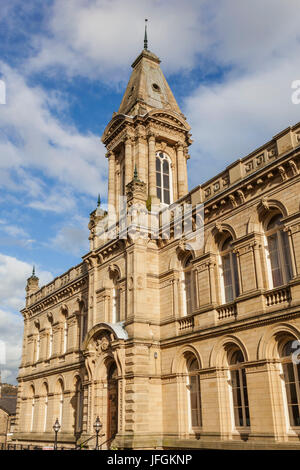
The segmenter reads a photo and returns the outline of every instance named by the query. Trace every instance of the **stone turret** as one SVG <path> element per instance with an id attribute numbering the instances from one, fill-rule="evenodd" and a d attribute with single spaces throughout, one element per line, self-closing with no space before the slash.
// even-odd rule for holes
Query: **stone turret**
<path id="1" fill-rule="evenodd" d="M 39 279 L 35 274 L 35 268 L 33 265 L 33 269 L 32 274 L 27 280 L 27 284 L 25 289 L 26 291 L 26 305 L 27 307 L 28 303 L 29 296 L 39 290 Z"/>

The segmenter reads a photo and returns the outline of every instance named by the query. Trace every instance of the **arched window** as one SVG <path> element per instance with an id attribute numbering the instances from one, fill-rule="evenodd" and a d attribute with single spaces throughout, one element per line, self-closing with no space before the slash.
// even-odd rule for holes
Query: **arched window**
<path id="1" fill-rule="evenodd" d="M 184 303 L 183 307 L 184 314 L 187 315 L 192 314 L 193 310 L 195 291 L 194 280 L 192 268 L 192 256 L 189 256 L 184 264 L 183 277 L 183 303 Z"/>
<path id="2" fill-rule="evenodd" d="M 115 323 L 119 322 L 120 320 L 120 290 L 118 286 L 119 285 L 115 285 L 113 289 L 113 316 L 112 314 L 113 319 L 112 322 Z"/>
<path id="3" fill-rule="evenodd" d="M 282 216 L 281 214 L 275 214 L 268 223 L 266 229 L 267 247 L 267 260 L 269 269 L 271 273 L 270 279 L 271 283 L 271 287 L 276 287 L 288 283 L 292 276 L 291 259 L 289 244 L 288 234 L 283 231 Z"/>
<path id="4" fill-rule="evenodd" d="M 39 360 L 40 356 L 40 332 L 41 331 L 37 330 L 35 341 L 34 346 L 35 344 L 35 349 L 34 362 L 37 362 Z"/>
<path id="5" fill-rule="evenodd" d="M 53 328 L 51 323 L 49 331 L 49 344 L 48 357 L 49 359 L 52 355 L 53 347 Z"/>
<path id="6" fill-rule="evenodd" d="M 171 163 L 168 156 L 162 152 L 158 152 L 156 158 L 156 178 L 157 196 L 163 204 L 170 204 L 173 202 L 172 185 L 172 180 Z"/>
<path id="7" fill-rule="evenodd" d="M 279 353 L 281 360 L 285 385 L 286 395 L 289 416 L 290 426 L 300 426 L 300 363 L 298 364 L 292 361 L 292 354 L 298 349 L 299 351 L 299 343 L 295 339 L 291 339 L 282 344 L 280 348 Z"/>
<path id="8" fill-rule="evenodd" d="M 76 390 L 75 399 L 76 403 L 75 418 L 75 431 L 79 433 L 80 432 L 82 431 L 82 427 L 83 407 L 83 389 L 81 381 L 79 377 L 76 382 Z"/>
<path id="9" fill-rule="evenodd" d="M 188 399 L 190 422 L 190 428 L 193 429 L 201 427 L 202 423 L 201 414 L 201 407 L 200 384 L 199 375 L 197 372 L 199 369 L 198 361 L 193 355 L 189 355 L 186 361 L 187 375 L 187 383 Z"/>
<path id="10" fill-rule="evenodd" d="M 47 427 L 48 409 L 48 387 L 46 383 L 43 384 L 43 389 L 42 393 L 43 397 L 43 413 L 44 417 L 43 428 L 43 432 L 46 432 Z"/>
<path id="11" fill-rule="evenodd" d="M 58 386 L 58 419 L 62 430 L 63 424 L 63 416 L 64 398 L 64 389 L 63 382 L 60 380 L 59 379 Z"/>
<path id="12" fill-rule="evenodd" d="M 243 367 L 244 359 L 242 352 L 238 348 L 232 352 L 232 350 L 229 354 L 229 361 L 233 402 L 234 419 L 236 427 L 246 427 L 250 426 L 250 420 L 248 399 L 247 384 L 246 374 L 245 367 Z"/>
<path id="13" fill-rule="evenodd" d="M 63 347 L 63 354 L 65 354 L 67 350 L 68 336 L 68 328 L 67 317 L 64 322 L 64 330 Z"/>
<path id="14" fill-rule="evenodd" d="M 87 314 L 86 312 L 82 314 L 81 319 L 81 343 L 83 342 L 87 332 Z"/>
<path id="15" fill-rule="evenodd" d="M 224 292 L 224 300 L 226 303 L 234 300 L 239 294 L 239 282 L 237 262 L 236 255 L 233 250 L 232 245 L 232 237 L 230 236 L 221 243 L 220 249 L 222 276 Z"/>
<path id="16" fill-rule="evenodd" d="M 33 430 L 34 421 L 35 413 L 35 390 L 33 386 L 30 387 L 31 397 L 31 413 L 30 428 L 30 432 L 34 431 Z"/>

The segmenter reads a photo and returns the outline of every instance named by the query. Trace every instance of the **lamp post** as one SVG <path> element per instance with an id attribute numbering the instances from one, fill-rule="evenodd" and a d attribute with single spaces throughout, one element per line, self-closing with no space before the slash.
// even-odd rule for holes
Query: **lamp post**
<path id="1" fill-rule="evenodd" d="M 98 441 L 99 433 L 102 427 L 102 423 L 101 423 L 98 415 L 97 418 L 94 424 L 94 428 L 96 433 L 96 446 L 95 450 L 99 450 Z"/>
<path id="2" fill-rule="evenodd" d="M 53 429 L 55 433 L 55 437 L 54 450 L 57 450 L 57 434 L 59 431 L 61 427 L 58 420 L 57 418 L 53 427 Z"/>

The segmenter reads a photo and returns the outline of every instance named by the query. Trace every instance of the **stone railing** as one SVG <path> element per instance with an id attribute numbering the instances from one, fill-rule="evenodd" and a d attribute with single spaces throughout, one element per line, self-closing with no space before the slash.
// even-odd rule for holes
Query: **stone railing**
<path id="1" fill-rule="evenodd" d="M 237 310 L 236 303 L 232 303 L 224 305 L 223 305 L 217 308 L 218 320 L 222 320 L 228 318 L 236 317 L 237 315 Z"/>
<path id="2" fill-rule="evenodd" d="M 72 268 L 68 271 L 62 275 L 56 278 L 48 284 L 44 286 L 36 292 L 29 296 L 29 306 L 39 301 L 52 293 L 68 284 L 70 282 L 80 277 L 86 273 L 87 269 L 84 262 Z"/>
<path id="3" fill-rule="evenodd" d="M 178 328 L 179 332 L 185 332 L 185 331 L 193 329 L 194 325 L 194 317 L 183 317 L 182 319 L 178 320 Z"/>
<path id="4" fill-rule="evenodd" d="M 280 287 L 282 288 L 277 288 L 272 290 L 265 294 L 266 304 L 267 307 L 271 306 L 278 305 L 284 302 L 288 302 L 291 298 L 290 288 L 288 287 Z"/>
<path id="5" fill-rule="evenodd" d="M 288 151 L 299 146 L 300 140 L 300 125 L 297 125 L 291 128 L 288 128 L 277 135 L 270 141 L 250 154 L 236 161 L 226 168 L 226 170 L 202 185 L 203 199 L 205 201 L 229 187 L 238 181 L 242 179 L 264 167 L 274 160 Z"/>

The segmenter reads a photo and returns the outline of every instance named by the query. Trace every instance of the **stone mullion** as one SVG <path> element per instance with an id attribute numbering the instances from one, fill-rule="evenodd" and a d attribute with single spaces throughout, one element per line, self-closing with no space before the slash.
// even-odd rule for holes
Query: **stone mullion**
<path id="1" fill-rule="evenodd" d="M 297 262 L 297 258 L 296 256 L 297 250 L 295 250 L 294 236 L 297 234 L 299 238 L 299 232 L 294 232 L 293 234 L 293 231 L 291 227 L 287 227 L 286 229 L 288 236 L 289 246 L 291 255 L 292 271 L 292 275 L 293 277 L 297 277 L 299 275 L 299 271 L 298 266 L 300 266 Z"/>
<path id="2" fill-rule="evenodd" d="M 215 304 L 217 302 L 216 289 L 216 273 L 215 271 L 216 263 L 211 261 L 209 262 L 208 263 L 209 278 L 210 294 L 210 302 L 211 304 Z"/>
<path id="3" fill-rule="evenodd" d="M 261 249 L 260 245 L 256 242 L 255 242 L 252 247 L 253 251 L 256 280 L 256 285 L 257 289 L 262 289 L 263 287 L 263 277 L 262 273 L 261 256 L 260 257 Z"/>

